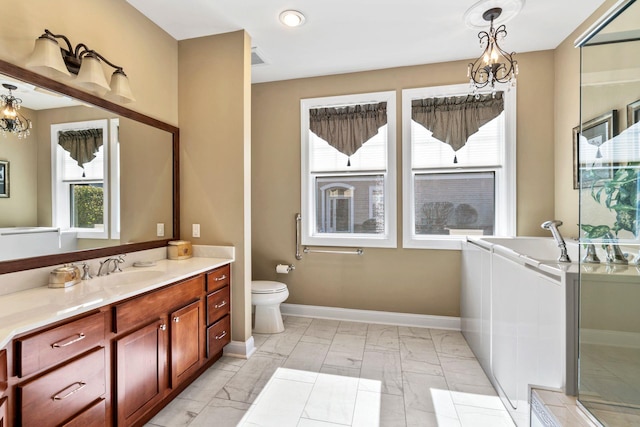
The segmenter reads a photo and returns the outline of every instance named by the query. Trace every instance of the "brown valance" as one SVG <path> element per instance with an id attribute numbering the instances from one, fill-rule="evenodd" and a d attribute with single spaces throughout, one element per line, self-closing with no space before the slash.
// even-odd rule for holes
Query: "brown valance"
<path id="1" fill-rule="evenodd" d="M 58 132 L 58 143 L 63 149 L 67 151 L 80 167 L 84 169 L 84 164 L 92 161 L 103 144 L 103 130 L 100 128 L 96 129 L 92 129 L 65 131 Z"/>
<path id="2" fill-rule="evenodd" d="M 480 127 L 497 117 L 504 109 L 503 91 L 493 94 L 488 94 L 477 97 L 473 95 L 437 98 L 418 99 L 412 101 L 412 119 L 432 132 L 433 137 L 451 146 L 455 152 L 465 145 L 469 137 L 478 131 Z M 457 157 L 454 156 L 454 163 L 457 163 Z"/>
<path id="3" fill-rule="evenodd" d="M 340 152 L 348 156 L 352 155 L 367 141 L 377 134 L 379 129 L 387 123 L 387 102 L 382 102 L 374 104 L 364 104 L 342 107 L 334 107 L 310 109 L 310 130 L 319 137 L 326 141 Z M 347 165 L 351 166 L 349 160 Z"/>

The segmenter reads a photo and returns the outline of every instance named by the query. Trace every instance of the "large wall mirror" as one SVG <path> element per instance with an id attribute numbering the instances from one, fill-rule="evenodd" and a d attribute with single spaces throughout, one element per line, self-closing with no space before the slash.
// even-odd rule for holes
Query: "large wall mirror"
<path id="1" fill-rule="evenodd" d="M 179 238 L 179 135 L 178 128 L 6 62 L 0 60 L 0 91 L 2 95 L 12 95 L 22 100 L 20 113 L 32 122 L 29 136 L 20 138 L 10 131 L 0 135 L 0 274 L 5 273 L 164 246 L 168 240 Z"/>

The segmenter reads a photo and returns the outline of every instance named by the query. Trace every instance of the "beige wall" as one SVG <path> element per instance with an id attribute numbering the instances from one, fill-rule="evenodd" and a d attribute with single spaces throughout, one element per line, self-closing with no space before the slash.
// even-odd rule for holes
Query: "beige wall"
<path id="1" fill-rule="evenodd" d="M 604 4 L 558 46 L 554 52 L 554 67 L 555 85 L 554 102 L 555 122 L 554 137 L 555 143 L 553 156 L 555 164 L 555 189 L 554 194 L 555 218 L 564 221 L 562 231 L 565 236 L 577 238 L 579 234 L 578 229 L 579 198 L 578 191 L 573 189 L 573 136 L 572 129 L 579 124 L 580 118 L 580 50 L 574 47 L 574 42 L 594 22 L 616 3 L 616 0 L 607 0 Z"/>
<path id="2" fill-rule="evenodd" d="M 45 28 L 57 34 L 65 34 L 74 45 L 83 43 L 102 54 L 112 62 L 123 67 L 129 78 L 136 102 L 126 105 L 127 107 L 175 125 L 178 117 L 177 104 L 177 42 L 124 0 L 93 0 L 89 3 L 76 0 L 30 0 L 22 2 L 4 2 L 5 10 L 10 10 L 11 19 L 4 19 L 0 29 L 0 58 L 7 61 L 24 67 L 33 49 L 35 39 L 43 33 Z M 105 66 L 105 72 L 110 76 L 114 69 Z"/>
<path id="3" fill-rule="evenodd" d="M 232 268 L 232 336 L 233 341 L 246 341 L 251 335 L 250 306 L 251 254 L 251 226 L 249 219 L 251 215 L 250 113 L 251 97 L 250 70 L 250 38 L 243 30 L 222 35 L 185 40 L 179 43 L 179 105 L 182 147 L 181 152 L 182 223 L 180 236 L 197 244 L 233 245 L 236 251 L 236 260 Z M 191 230 L 194 223 L 201 224 L 201 238 L 192 238 Z"/>
<path id="4" fill-rule="evenodd" d="M 456 251 L 401 249 L 401 237 L 398 249 L 366 249 L 364 256 L 308 254 L 300 261 L 295 261 L 295 238 L 294 215 L 300 211 L 300 99 L 325 96 L 378 91 L 397 90 L 397 105 L 401 105 L 401 89 L 464 83 L 467 61 L 444 63 L 258 84 L 253 86 L 252 109 L 252 181 L 253 279 L 279 280 L 287 283 L 290 289 L 289 303 L 448 316 L 459 316 L 460 253 Z M 539 225 L 553 215 L 553 73 L 553 51 L 517 54 L 521 72 L 518 81 L 517 164 L 518 170 L 518 235 L 543 235 Z M 287 276 L 275 274 L 274 268 L 277 263 L 294 263 L 297 269 Z M 397 126 L 398 169 L 401 165 L 401 126 Z M 397 109 L 397 121 L 401 124 L 401 110 Z M 402 224 L 398 224 L 398 235 L 402 236 Z M 401 205 L 398 209 L 398 218 L 402 218 Z M 398 195 L 402 191 L 398 183 Z"/>
<path id="5" fill-rule="evenodd" d="M 37 145 L 29 143 L 38 137 L 37 119 L 32 111 L 26 108 L 21 108 L 20 113 L 31 120 L 34 126 L 30 131 L 30 135 L 25 139 L 19 139 L 15 134 L 8 134 L 0 137 L 0 160 L 9 161 L 9 198 L 0 198 L 0 227 L 32 226 L 37 224 L 37 175 L 34 171 L 33 165 L 37 163 Z"/>

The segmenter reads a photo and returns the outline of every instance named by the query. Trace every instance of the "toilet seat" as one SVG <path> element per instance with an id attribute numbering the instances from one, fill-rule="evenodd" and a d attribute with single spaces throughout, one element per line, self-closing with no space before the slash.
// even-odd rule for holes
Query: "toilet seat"
<path id="1" fill-rule="evenodd" d="M 283 283 L 272 281 L 252 281 L 251 292 L 253 294 L 270 294 L 279 293 L 287 291 L 287 286 Z"/>

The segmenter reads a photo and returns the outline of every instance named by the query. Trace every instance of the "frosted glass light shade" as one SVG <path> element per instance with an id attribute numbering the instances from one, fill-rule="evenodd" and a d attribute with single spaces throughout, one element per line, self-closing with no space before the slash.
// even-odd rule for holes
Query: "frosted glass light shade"
<path id="1" fill-rule="evenodd" d="M 103 95 L 111 89 L 105 77 L 104 71 L 100 62 L 99 59 L 91 55 L 85 55 L 82 59 L 81 66 L 77 77 L 75 81 L 77 84 L 87 89 L 100 94 Z"/>
<path id="2" fill-rule="evenodd" d="M 29 60 L 26 65 L 30 68 L 38 71 L 50 77 L 70 77 L 71 75 L 67 69 L 62 56 L 61 50 L 57 41 L 51 38 L 44 36 L 36 39 L 34 49 Z"/>
<path id="3" fill-rule="evenodd" d="M 107 97 L 118 102 L 126 103 L 135 101 L 135 98 L 133 97 L 128 78 L 125 73 L 119 70 L 117 70 L 112 74 L 110 86 L 111 90 L 107 95 Z"/>

